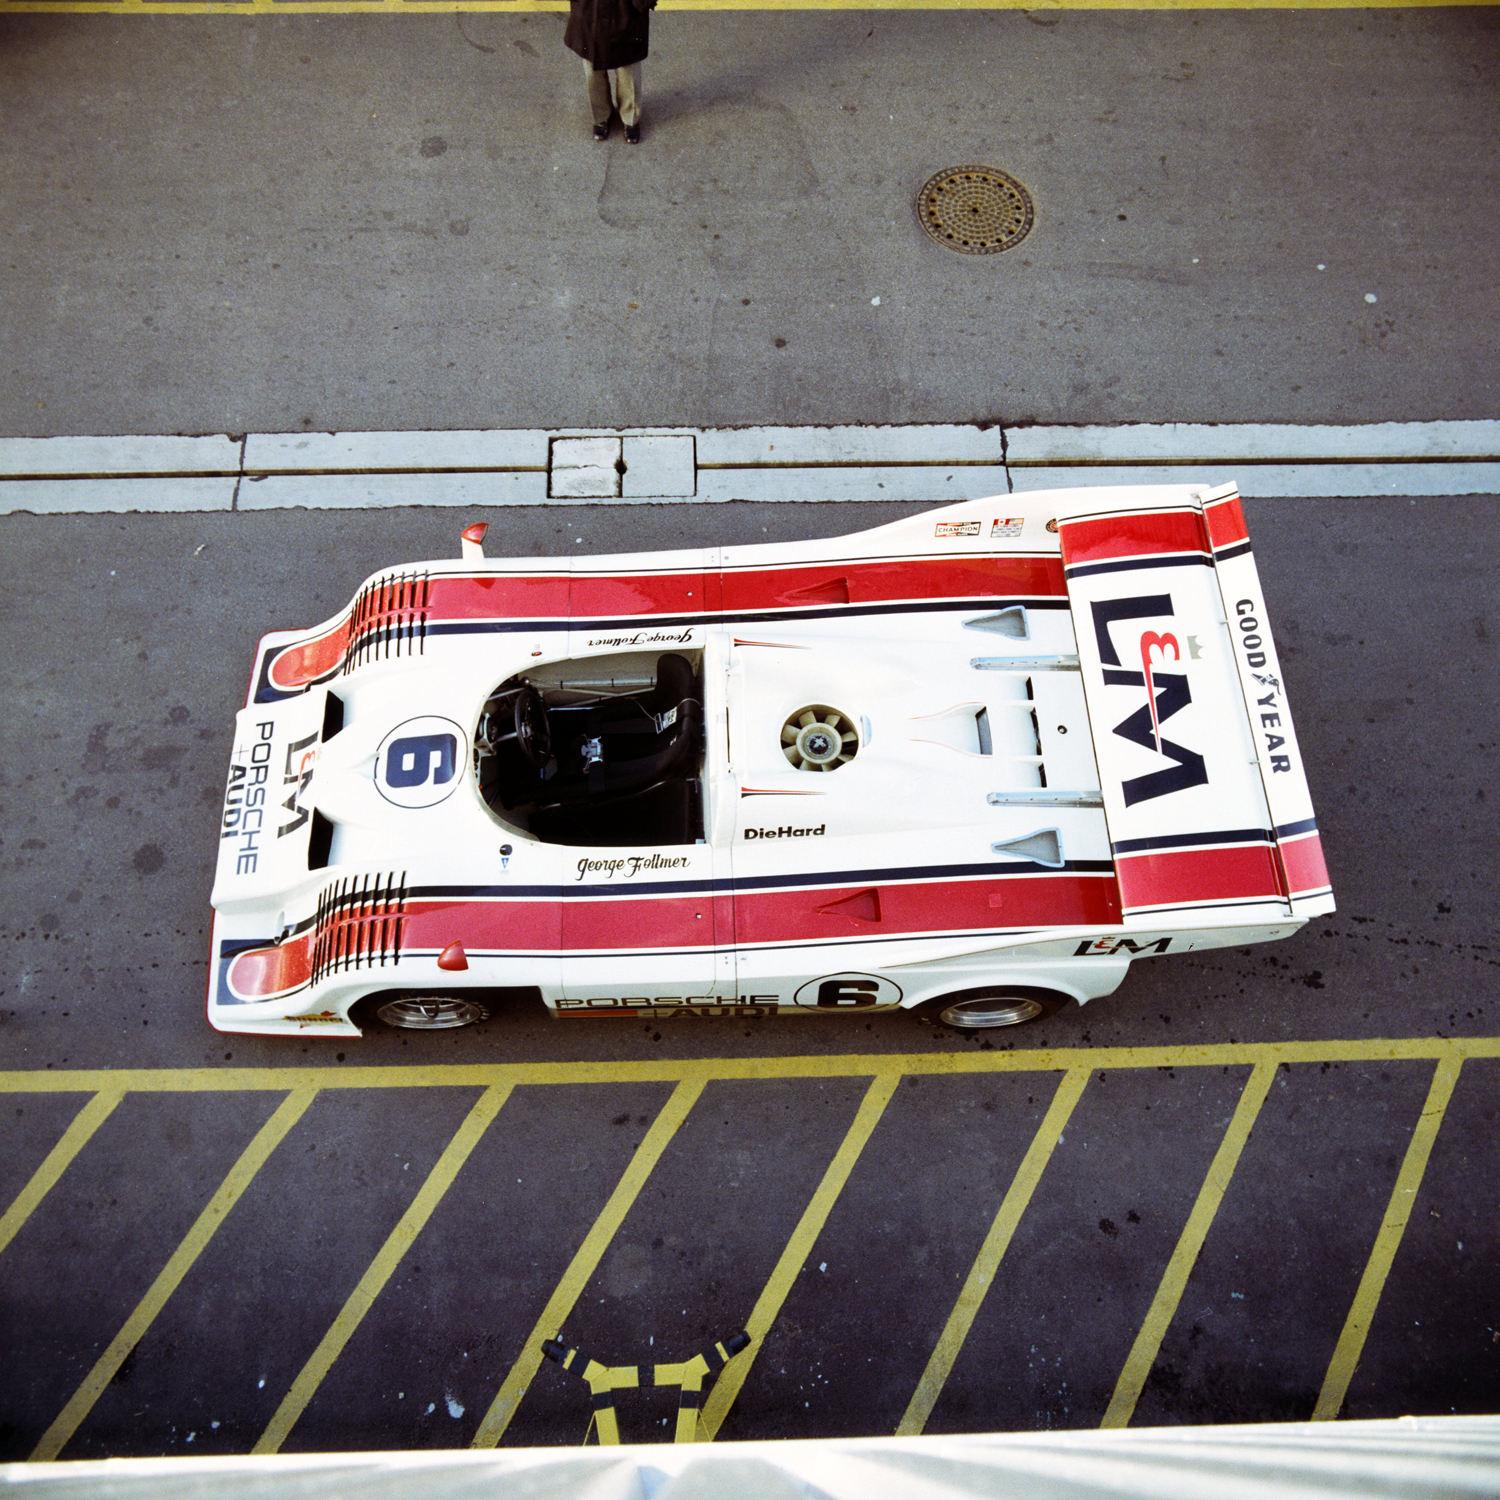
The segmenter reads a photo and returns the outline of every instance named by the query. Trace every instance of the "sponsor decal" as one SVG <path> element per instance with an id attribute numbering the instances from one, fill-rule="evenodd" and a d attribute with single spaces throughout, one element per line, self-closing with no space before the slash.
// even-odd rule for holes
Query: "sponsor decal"
<path id="1" fill-rule="evenodd" d="M 1168 937 L 1152 940 L 1138 940 L 1126 937 L 1106 937 L 1093 940 L 1085 940 L 1079 944 L 1073 956 L 1115 956 L 1122 953 L 1134 955 L 1167 953 L 1172 939 Z"/>
<path id="2" fill-rule="evenodd" d="M 1171 767 L 1122 781 L 1122 794 L 1126 807 L 1209 782 L 1204 756 L 1163 736 L 1162 725 L 1192 701 L 1186 672 L 1164 672 L 1165 665 L 1183 665 L 1182 651 L 1175 634 L 1141 631 L 1137 644 L 1142 671 L 1125 668 L 1112 635 L 1112 627 L 1123 621 L 1174 615 L 1170 593 L 1094 602 L 1091 607 L 1104 685 L 1140 687 L 1145 692 L 1146 703 L 1116 726 L 1112 732 L 1174 763 Z"/>
<path id="3" fill-rule="evenodd" d="M 649 856 L 631 856 L 607 859 L 581 858 L 577 864 L 577 881 L 592 877 L 612 880 L 617 878 L 632 879 L 639 873 L 676 870 L 687 866 L 691 862 L 687 856 L 669 857 L 656 853 Z"/>
<path id="4" fill-rule="evenodd" d="M 454 721 L 438 716 L 424 716 L 403 722 L 388 733 L 376 751 L 373 774 L 376 788 L 385 800 L 406 809 L 422 809 L 437 805 L 451 795 L 458 785 L 464 762 L 460 747 L 467 751 L 467 736 Z"/>
<path id="5" fill-rule="evenodd" d="M 990 535 L 991 539 L 1017 537 L 1021 535 L 1024 527 L 1024 517 L 998 518 L 993 520 Z"/>
<path id="6" fill-rule="evenodd" d="M 841 973 L 809 981 L 796 991 L 792 1003 L 798 1007 L 822 1009 L 840 1009 L 886 1007 L 898 1004 L 903 996 L 900 988 L 889 979 L 860 973 Z"/>
<path id="7" fill-rule="evenodd" d="M 692 643 L 695 635 L 695 627 L 690 627 L 675 631 L 655 630 L 643 630 L 628 634 L 617 634 L 589 638 L 587 643 L 590 648 L 648 646 L 671 644 L 684 645 Z"/>
<path id="8" fill-rule="evenodd" d="M 667 1015 L 732 1013 L 737 1015 L 749 1013 L 748 1007 L 757 1007 L 765 1011 L 774 1010 L 779 1003 L 778 994 L 766 994 L 741 997 L 718 997 L 711 995 L 687 996 L 566 997 L 558 1000 L 556 1006 L 559 1012 L 582 1013 L 594 1012 L 618 1013 L 624 1010 L 630 1013 Z"/>
<path id="9" fill-rule="evenodd" d="M 286 1021 L 297 1022 L 305 1025 L 318 1024 L 342 1024 L 342 1018 L 336 1013 L 329 1011 L 325 1011 L 317 1014 L 291 1015 L 286 1017 Z"/>
<path id="10" fill-rule="evenodd" d="M 248 750 L 237 746 L 230 771 L 221 823 L 221 841 L 239 838 L 240 844 L 235 863 L 235 874 L 250 874 L 257 870 L 262 828 L 264 823 L 274 732 L 274 720 L 256 723 L 256 734 Z"/>
<path id="11" fill-rule="evenodd" d="M 296 831 L 309 822 L 310 807 L 302 800 L 311 781 L 318 752 L 316 748 L 318 735 L 314 733 L 299 741 L 289 744 L 286 751 L 282 791 L 291 788 L 291 795 L 280 805 L 292 815 L 292 821 L 278 827 L 278 839 Z"/>
<path id="12" fill-rule="evenodd" d="M 978 537 L 981 533 L 982 522 L 976 521 L 959 521 L 937 522 L 935 526 L 935 538 Z"/>
<path id="13" fill-rule="evenodd" d="M 796 827 L 785 825 L 773 829 L 757 828 L 746 828 L 743 832 L 743 837 L 747 840 L 824 836 L 826 828 L 826 823 L 813 827 Z"/>
<path id="14" fill-rule="evenodd" d="M 1285 745 L 1285 736 L 1275 732 L 1284 727 L 1281 718 L 1282 706 L 1280 702 L 1281 687 L 1278 677 L 1251 672 L 1251 676 L 1261 687 L 1262 695 L 1256 697 L 1260 732 L 1266 741 L 1266 759 L 1274 773 L 1291 771 L 1291 761 L 1289 755 L 1273 753 Z"/>

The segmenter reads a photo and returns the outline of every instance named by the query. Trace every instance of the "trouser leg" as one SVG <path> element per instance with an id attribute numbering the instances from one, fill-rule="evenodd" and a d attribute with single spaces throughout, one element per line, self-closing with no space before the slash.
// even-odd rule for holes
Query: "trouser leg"
<path id="1" fill-rule="evenodd" d="M 616 98 L 622 123 L 628 127 L 638 123 L 641 111 L 642 79 L 642 65 L 638 63 L 613 71 Z"/>
<path id="2" fill-rule="evenodd" d="M 583 63 L 593 124 L 598 125 L 608 124 L 613 108 L 608 70 L 595 70 L 590 60 L 584 59 Z"/>

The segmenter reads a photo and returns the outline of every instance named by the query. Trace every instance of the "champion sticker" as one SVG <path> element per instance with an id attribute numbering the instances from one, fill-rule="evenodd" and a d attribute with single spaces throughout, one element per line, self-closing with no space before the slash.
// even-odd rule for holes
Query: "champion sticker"
<path id="1" fill-rule="evenodd" d="M 940 538 L 969 537 L 978 537 L 981 533 L 982 522 L 977 521 L 963 521 L 937 522 L 935 529 L 935 537 Z"/>

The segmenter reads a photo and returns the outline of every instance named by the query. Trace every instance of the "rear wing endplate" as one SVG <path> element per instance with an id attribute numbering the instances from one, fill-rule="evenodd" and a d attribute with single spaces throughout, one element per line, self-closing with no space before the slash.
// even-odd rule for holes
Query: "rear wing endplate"
<path id="1" fill-rule="evenodd" d="M 1334 910 L 1333 898 L 1264 599 L 1237 493 L 1232 485 L 1206 490 L 1166 487 L 1077 490 L 1058 493 L 1058 531 L 1125 924 L 1161 926 L 1164 919 L 1232 917 L 1236 924 L 1306 918 Z"/>

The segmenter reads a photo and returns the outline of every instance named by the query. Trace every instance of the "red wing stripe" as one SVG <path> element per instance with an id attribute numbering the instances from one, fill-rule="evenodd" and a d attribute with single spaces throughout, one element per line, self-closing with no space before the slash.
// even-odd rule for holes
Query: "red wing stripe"
<path id="1" fill-rule="evenodd" d="M 1204 505 L 1204 517 L 1210 544 L 1215 551 L 1247 541 L 1248 533 L 1239 497 L 1235 495 Z"/>
<path id="2" fill-rule="evenodd" d="M 1070 568 L 1081 563 L 1130 557 L 1174 553 L 1209 553 L 1208 539 L 1200 513 L 1195 510 L 1156 511 L 1105 518 L 1088 518 L 1060 522 L 1059 529 L 1064 565 Z"/>
<path id="3" fill-rule="evenodd" d="M 1315 833 L 1305 837 L 1281 843 L 1279 849 L 1289 891 L 1294 898 L 1302 893 L 1327 889 L 1331 884 L 1322 849 L 1319 835 Z"/>
<path id="4" fill-rule="evenodd" d="M 1285 899 L 1280 870 L 1272 850 L 1264 845 L 1240 845 L 1203 850 L 1195 849 L 1160 851 L 1118 857 L 1117 868 L 1122 904 L 1126 912 L 1151 907 L 1266 897 Z"/>

